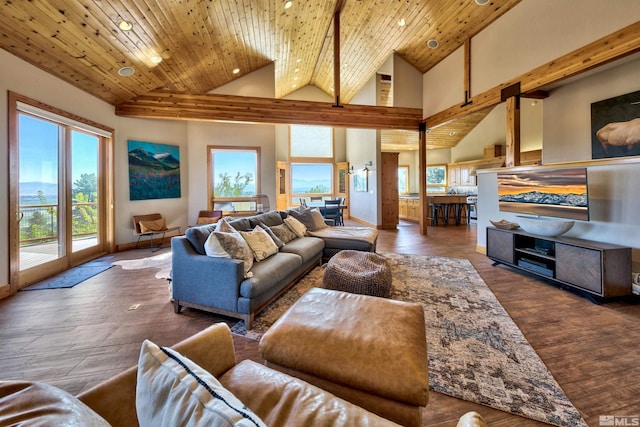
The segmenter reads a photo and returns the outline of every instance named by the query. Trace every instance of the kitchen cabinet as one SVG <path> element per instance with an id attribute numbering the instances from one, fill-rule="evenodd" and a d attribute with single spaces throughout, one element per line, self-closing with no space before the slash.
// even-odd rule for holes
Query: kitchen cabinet
<path id="1" fill-rule="evenodd" d="M 401 197 L 399 200 L 399 218 L 405 220 L 419 222 L 420 220 L 421 209 L 420 208 L 420 202 L 418 198 Z"/>
<path id="2" fill-rule="evenodd" d="M 453 186 L 476 185 L 475 176 L 473 174 L 475 166 L 471 165 L 449 164 L 448 167 L 448 184 L 450 187 Z"/>

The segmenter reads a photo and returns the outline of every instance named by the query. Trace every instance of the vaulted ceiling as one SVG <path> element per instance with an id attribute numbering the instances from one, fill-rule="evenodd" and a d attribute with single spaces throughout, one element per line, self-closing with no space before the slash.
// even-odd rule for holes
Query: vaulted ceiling
<path id="1" fill-rule="evenodd" d="M 314 85 L 333 97 L 334 72 L 333 25 L 335 12 L 340 9 L 340 99 L 348 104 L 363 86 L 395 51 L 423 74 L 462 45 L 467 40 L 517 4 L 521 0 L 489 0 L 481 7 L 482 0 L 295 0 L 288 9 L 284 0 L 62 0 L 34 1 L 6 0 L 0 10 L 0 47 L 30 63 L 113 105 L 117 105 L 153 91 L 162 90 L 190 94 L 204 94 L 271 63 L 275 65 L 275 98 L 281 98 L 306 85 Z M 123 67 L 133 67 L 134 73 L 126 78 L 117 72 Z M 118 25 L 124 20 L 132 25 L 131 30 L 121 30 Z M 433 49 L 428 46 L 430 40 L 437 40 L 438 47 Z M 162 58 L 161 63 L 154 63 L 154 57 Z"/>

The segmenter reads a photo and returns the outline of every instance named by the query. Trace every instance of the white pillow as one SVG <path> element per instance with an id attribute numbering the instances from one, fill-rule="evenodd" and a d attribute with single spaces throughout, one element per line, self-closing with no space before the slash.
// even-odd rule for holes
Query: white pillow
<path id="1" fill-rule="evenodd" d="M 295 233 L 297 237 L 304 237 L 305 234 L 307 230 L 306 226 L 303 224 L 298 220 L 291 216 L 289 216 L 283 220 L 286 225 Z"/>
<path id="2" fill-rule="evenodd" d="M 237 259 L 244 261 L 244 277 L 248 278 L 253 276 L 253 272 L 248 271 L 253 267 L 254 255 L 248 244 L 239 232 L 229 225 L 224 218 L 219 221 L 215 231 L 211 233 L 205 242 L 204 248 L 207 255 L 213 257 L 221 257 Z M 220 230 L 230 230 L 229 232 L 219 231 Z"/>
<path id="3" fill-rule="evenodd" d="M 278 247 L 269 234 L 263 229 L 257 225 L 251 232 L 240 232 L 242 236 L 246 241 L 252 250 L 255 260 L 259 262 L 278 252 Z"/>
<path id="4" fill-rule="evenodd" d="M 136 397 L 136 409 L 140 426 L 198 426 L 202 425 L 221 426 L 252 426 L 267 427 L 264 423 L 248 408 L 228 390 L 223 387 L 215 377 L 187 358 L 168 348 L 161 348 L 146 339 L 142 345 L 138 366 Z"/>

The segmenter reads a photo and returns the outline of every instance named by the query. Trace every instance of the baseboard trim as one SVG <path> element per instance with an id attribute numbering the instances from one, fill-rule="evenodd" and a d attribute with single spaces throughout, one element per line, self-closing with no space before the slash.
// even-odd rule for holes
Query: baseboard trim
<path id="1" fill-rule="evenodd" d="M 476 248 L 476 252 L 486 255 L 486 246 L 481 246 L 477 245 Z"/>
<path id="2" fill-rule="evenodd" d="M 0 287 L 0 300 L 8 297 L 11 296 L 11 289 L 10 284 L 6 284 L 1 286 Z"/>
<path id="3" fill-rule="evenodd" d="M 353 216 L 350 216 L 350 220 L 358 223 L 369 227 L 376 228 L 377 230 L 378 226 L 377 225 L 358 218 Z"/>

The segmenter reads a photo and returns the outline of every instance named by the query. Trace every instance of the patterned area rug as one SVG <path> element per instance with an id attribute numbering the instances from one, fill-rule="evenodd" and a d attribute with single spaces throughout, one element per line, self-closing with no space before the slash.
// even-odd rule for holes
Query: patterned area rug
<path id="1" fill-rule="evenodd" d="M 148 268 L 155 268 L 160 270 L 155 275 L 156 278 L 163 279 L 170 279 L 171 275 L 171 251 L 146 258 L 127 260 L 122 260 L 113 262 L 113 265 L 119 265 L 125 270 L 132 270 Z"/>
<path id="2" fill-rule="evenodd" d="M 425 311 L 429 361 L 429 385 L 434 391 L 557 426 L 588 426 L 512 320 L 468 260 L 436 257 L 382 253 L 391 265 L 393 277 L 392 299 L 423 303 Z M 234 333 L 258 339 L 299 297 L 312 287 L 321 287 L 324 268 L 318 267 L 256 317 L 253 330 L 247 332 L 242 320 L 232 328 Z"/>

